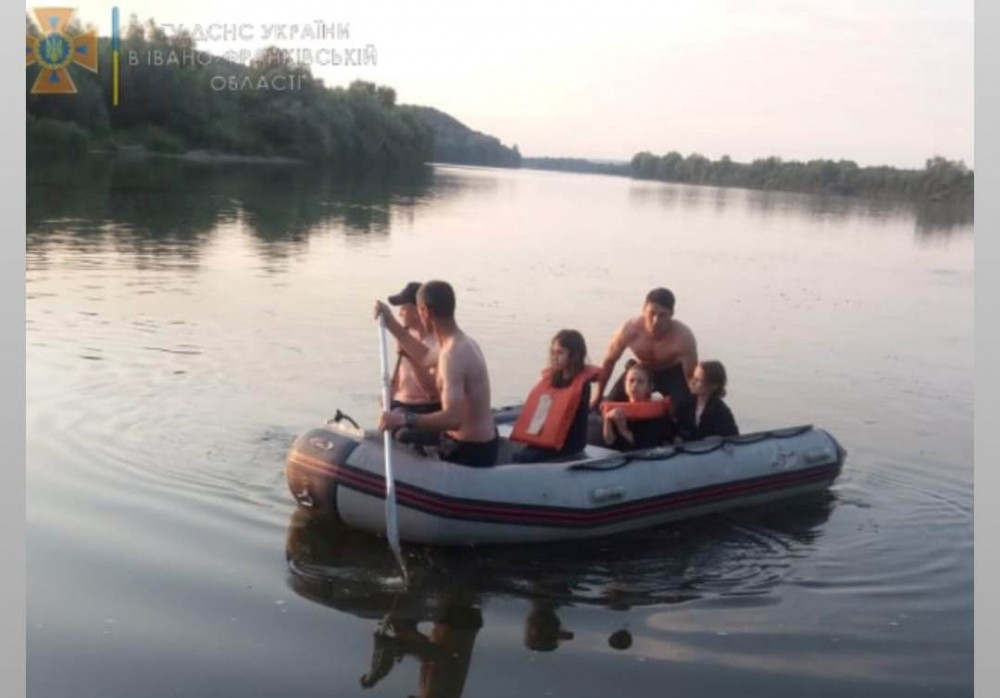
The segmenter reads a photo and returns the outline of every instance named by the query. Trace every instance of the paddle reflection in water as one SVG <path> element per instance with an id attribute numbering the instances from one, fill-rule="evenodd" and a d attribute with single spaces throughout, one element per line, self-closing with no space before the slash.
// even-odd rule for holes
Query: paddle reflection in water
<path id="1" fill-rule="evenodd" d="M 362 687 L 374 687 L 408 656 L 420 661 L 417 696 L 461 696 L 469 674 L 475 641 L 485 624 L 484 611 L 491 597 L 520 598 L 532 606 L 524 621 L 523 644 L 529 651 L 551 652 L 574 639 L 574 632 L 563 625 L 558 609 L 584 605 L 608 609 L 607 646 L 625 652 L 632 646 L 632 636 L 617 613 L 635 607 L 667 606 L 707 597 L 755 596 L 762 605 L 796 559 L 810 554 L 838 500 L 833 493 L 826 492 L 767 510 L 746 510 L 608 538 L 557 545 L 507 546 L 471 549 L 407 546 L 404 550 L 411 581 L 404 589 L 394 558 L 382 540 L 346 527 L 339 522 L 296 510 L 290 521 L 286 547 L 289 586 L 302 597 L 353 616 L 376 620 L 371 666 L 359 676 Z M 430 630 L 421 631 L 420 623 L 431 623 Z"/>

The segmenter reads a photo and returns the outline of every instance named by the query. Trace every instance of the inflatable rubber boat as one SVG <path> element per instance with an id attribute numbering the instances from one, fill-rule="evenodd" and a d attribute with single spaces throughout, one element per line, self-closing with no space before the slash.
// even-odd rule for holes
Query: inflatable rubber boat
<path id="1" fill-rule="evenodd" d="M 495 412 L 502 442 L 496 467 L 472 468 L 448 462 L 404 444 L 392 444 L 400 539 L 408 542 L 460 546 L 552 541 L 604 536 L 743 506 L 755 505 L 827 489 L 840 473 L 846 452 L 828 432 L 806 425 L 624 453 L 592 444 L 575 458 L 539 463 L 513 463 L 513 453 L 519 446 L 507 438 L 520 407 L 508 407 Z M 377 534 L 385 534 L 385 491 L 383 437 L 378 431 L 364 430 L 340 414 L 324 426 L 307 431 L 296 439 L 285 462 L 288 487 L 300 507 L 336 517 L 351 527 Z"/>

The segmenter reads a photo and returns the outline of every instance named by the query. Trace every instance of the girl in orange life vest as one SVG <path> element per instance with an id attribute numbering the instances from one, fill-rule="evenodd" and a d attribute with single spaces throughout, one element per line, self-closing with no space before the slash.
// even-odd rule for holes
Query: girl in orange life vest
<path id="1" fill-rule="evenodd" d="M 724 365 L 718 361 L 703 361 L 696 366 L 690 382 L 690 389 L 695 399 L 682 406 L 679 416 L 680 428 L 680 438 L 686 441 L 700 440 L 712 436 L 737 436 L 739 431 L 732 412 L 722 399 L 726 394 L 727 377 Z"/>
<path id="2" fill-rule="evenodd" d="M 661 445 L 670 436 L 671 408 L 669 399 L 654 401 L 652 397 L 653 385 L 653 377 L 650 369 L 638 363 L 634 363 L 627 368 L 624 381 L 629 404 L 642 403 L 643 409 L 629 410 L 628 406 L 615 403 L 602 403 L 603 425 L 603 435 L 605 443 L 611 447 L 620 450 L 651 448 Z M 641 419 L 628 417 L 628 411 L 647 413 Z"/>
<path id="3" fill-rule="evenodd" d="M 586 445 L 590 390 L 589 381 L 597 377 L 595 368 L 586 366 L 587 350 L 584 338 L 580 332 L 570 329 L 564 329 L 555 334 L 550 344 L 549 365 L 542 382 L 532 392 L 523 414 L 515 425 L 511 438 L 516 441 L 525 441 L 528 445 L 514 455 L 514 462 L 538 462 L 582 452 Z M 575 406 L 569 406 L 574 415 L 560 447 L 546 447 L 531 443 L 531 415 L 526 413 L 531 406 L 531 399 L 539 389 L 550 386 L 557 389 L 571 388 L 578 379 L 582 384 L 579 400 Z M 548 386 L 543 385 L 547 380 Z"/>

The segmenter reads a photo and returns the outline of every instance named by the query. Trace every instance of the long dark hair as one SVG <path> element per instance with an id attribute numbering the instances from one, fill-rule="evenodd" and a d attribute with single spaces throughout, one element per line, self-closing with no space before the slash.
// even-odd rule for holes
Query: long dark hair
<path id="1" fill-rule="evenodd" d="M 700 363 L 704 376 L 705 382 L 714 387 L 712 397 L 724 398 L 726 395 L 727 374 L 724 366 L 721 362 L 714 360 L 704 361 Z"/>
<path id="2" fill-rule="evenodd" d="M 587 350 L 584 337 L 579 331 L 572 329 L 563 329 L 556 333 L 549 345 L 557 344 L 568 351 L 569 357 L 568 378 L 564 377 L 562 372 L 553 373 L 550 379 L 553 387 L 563 387 L 576 378 L 585 365 L 587 357 Z"/>

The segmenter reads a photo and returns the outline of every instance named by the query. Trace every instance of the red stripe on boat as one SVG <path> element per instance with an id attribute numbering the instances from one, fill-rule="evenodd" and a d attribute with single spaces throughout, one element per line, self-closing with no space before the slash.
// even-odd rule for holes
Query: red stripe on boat
<path id="1" fill-rule="evenodd" d="M 762 492 L 799 486 L 834 478 L 840 466 L 839 462 L 821 466 L 655 496 L 636 501 L 590 509 L 514 504 L 450 497 L 396 480 L 397 502 L 417 510 L 448 518 L 517 525 L 540 525 L 566 527 L 582 527 L 611 524 L 634 518 L 639 518 L 684 505 L 692 506 L 731 496 L 745 496 Z M 321 471 L 350 489 L 384 500 L 384 477 L 352 466 L 333 465 L 296 452 L 290 459 L 308 468 Z"/>

